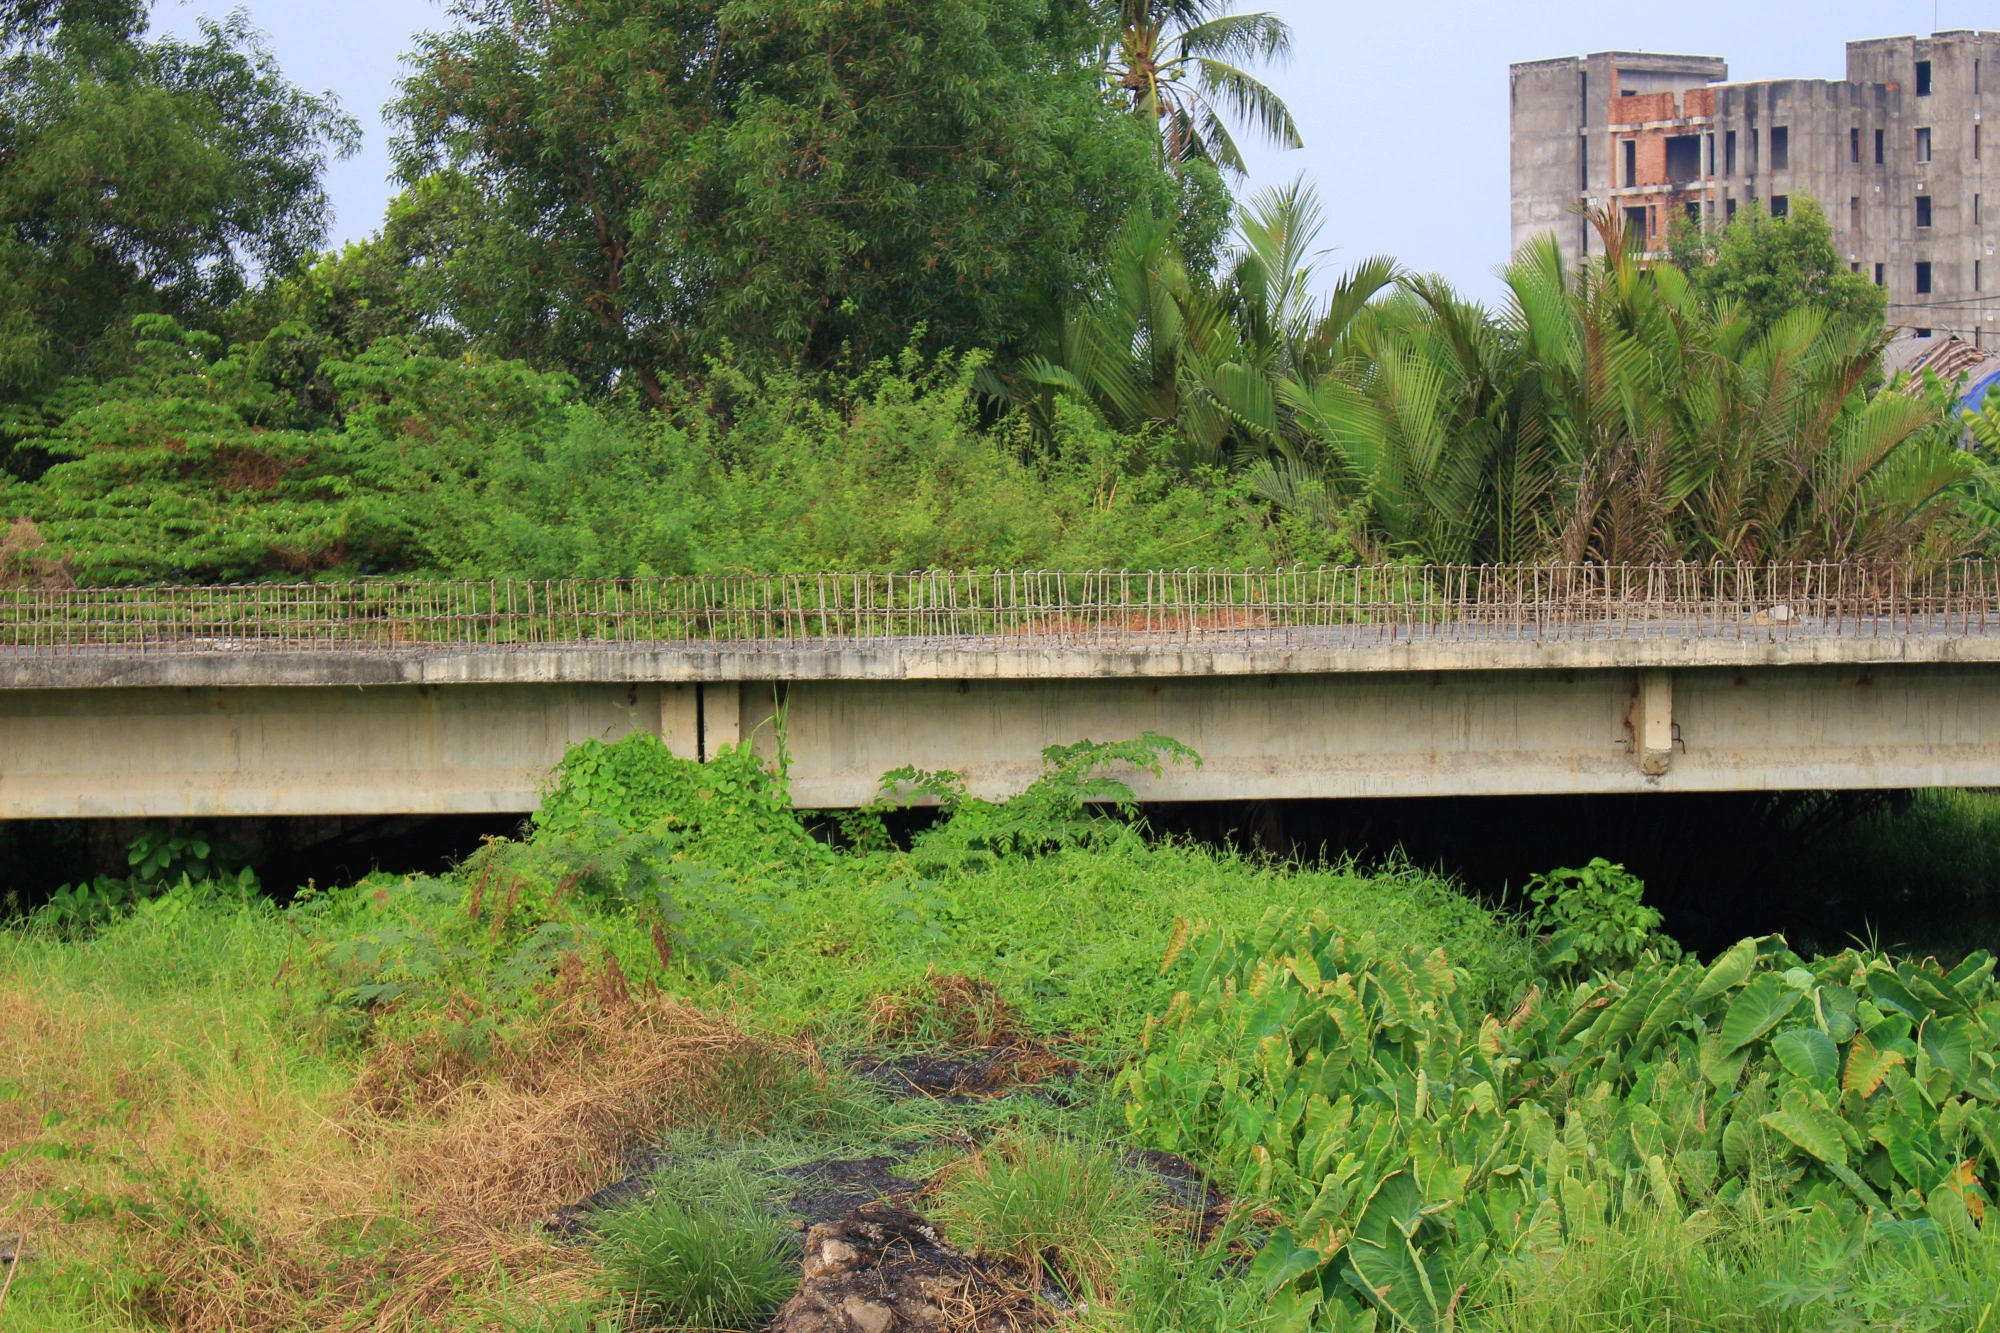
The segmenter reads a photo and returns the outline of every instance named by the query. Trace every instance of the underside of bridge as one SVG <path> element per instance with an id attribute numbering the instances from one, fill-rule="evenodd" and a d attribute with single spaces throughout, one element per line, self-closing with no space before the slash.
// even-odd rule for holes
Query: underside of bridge
<path id="1" fill-rule="evenodd" d="M 719 670 L 511 671 L 513 678 L 416 681 L 377 669 L 349 683 L 281 683 L 236 664 L 106 678 L 74 668 L 15 676 L 0 693 L 0 818 L 527 812 L 567 744 L 647 729 L 697 759 L 746 737 L 761 755 L 789 754 L 791 791 L 802 808 L 850 808 L 874 797 L 883 772 L 905 765 L 963 772 L 974 794 L 1003 797 L 1027 785 L 1048 745 L 1161 733 L 1191 745 L 1204 762 L 1132 780 L 1142 799 L 1161 801 L 2000 786 L 2000 668 L 1974 653 L 1882 662 L 1774 658 L 1743 662 L 1587 664 L 1477 669 L 1404 660 L 1375 669 L 1302 670 L 1300 661 L 1151 674 L 1123 669 L 953 676 L 947 661 L 919 673 L 817 670 L 802 678 L 692 679 Z"/>

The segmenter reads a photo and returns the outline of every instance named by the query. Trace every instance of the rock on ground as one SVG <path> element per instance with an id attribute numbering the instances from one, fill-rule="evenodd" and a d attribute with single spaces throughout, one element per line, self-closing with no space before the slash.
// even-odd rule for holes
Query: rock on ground
<path id="1" fill-rule="evenodd" d="M 994 1333 L 1039 1328 L 1050 1322 L 1051 1311 L 1036 1300 L 1034 1277 L 1010 1261 L 961 1253 L 919 1215 L 893 1207 L 872 1207 L 812 1227 L 806 1239 L 801 1287 L 776 1316 L 771 1333 Z"/>

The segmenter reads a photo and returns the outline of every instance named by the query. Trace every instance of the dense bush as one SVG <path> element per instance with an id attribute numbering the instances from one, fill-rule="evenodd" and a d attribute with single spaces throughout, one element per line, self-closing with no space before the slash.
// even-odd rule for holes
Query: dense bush
<path id="1" fill-rule="evenodd" d="M 579 577 L 787 570 L 1267 563 L 1324 557 L 1330 548 L 1304 523 L 1268 526 L 1236 479 L 1188 479 L 1160 467 L 1152 441 L 1109 431 L 1079 407 L 1061 412 L 1049 447 L 1033 453 L 1022 436 L 982 428 L 970 379 L 978 363 L 886 362 L 842 383 L 777 376 L 758 384 L 727 370 L 668 413 L 645 416 L 572 402 L 570 381 L 515 363 L 443 358 L 392 339 L 318 369 L 339 397 L 340 424 L 304 426 L 251 347 L 229 349 L 162 319 L 144 324 L 139 369 L 115 381 L 70 387 L 16 454 L 44 460 L 24 478 L 0 474 L 0 513 L 31 518 L 42 566 L 83 584 L 246 580 L 402 572 L 464 576 Z"/>

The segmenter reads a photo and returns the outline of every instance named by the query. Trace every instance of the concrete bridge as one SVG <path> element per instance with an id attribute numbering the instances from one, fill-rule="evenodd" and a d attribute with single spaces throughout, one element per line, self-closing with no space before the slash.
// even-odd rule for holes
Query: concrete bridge
<path id="1" fill-rule="evenodd" d="M 851 807 L 874 797 L 881 773 L 905 764 L 962 771 L 975 794 L 1008 795 L 1032 779 L 1046 745 L 1159 731 L 1193 746 L 1206 762 L 1133 782 L 1144 800 L 1177 800 L 2000 785 L 2000 569 L 1970 564 L 1915 570 L 1847 566 L 1332 570 L 1225 573 L 995 574 L 547 583 L 365 584 L 214 589 L 0 590 L 0 817 L 526 812 L 567 744 L 647 729 L 693 759 L 746 739 L 760 755 L 789 754 L 792 791 L 801 807 Z"/>

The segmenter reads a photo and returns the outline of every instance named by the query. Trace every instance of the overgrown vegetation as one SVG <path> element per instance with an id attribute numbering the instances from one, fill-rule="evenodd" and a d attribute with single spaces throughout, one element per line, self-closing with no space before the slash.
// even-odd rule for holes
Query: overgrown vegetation
<path id="1" fill-rule="evenodd" d="M 889 774 L 883 801 L 946 798 L 939 822 L 898 848 L 876 814 L 829 844 L 797 824 L 777 776 L 737 749 L 697 766 L 644 736 L 574 749 L 522 839 L 492 842 L 448 877 L 374 878 L 308 893 L 287 910 L 183 876 L 85 915 L 49 911 L 0 935 L 0 1139 L 10 1230 L 29 1237 L 9 1309 L 48 1327 L 760 1327 L 794 1280 L 780 1218 L 824 1160 L 899 1160 L 950 1237 L 1038 1273 L 1101 1328 L 1869 1327 L 1921 1308 L 1920 1328 L 1977 1328 L 2000 1299 L 2000 1270 L 1985 1221 L 2000 1168 L 2000 999 L 1988 954 L 1945 965 L 1862 950 L 1805 959 L 1776 938 L 1742 941 L 1707 963 L 1678 956 L 1629 874 L 1604 862 L 1545 876 L 1518 924 L 1421 875 L 1258 863 L 1149 838 L 1120 811 L 1120 772 L 1192 758 L 1163 738 L 1052 750 L 1046 777 L 1007 803 L 965 802 L 949 774 Z M 875 1070 L 956 1051 L 1055 1095 L 944 1102 L 886 1100 Z M 645 1192 L 552 1231 L 565 1209 L 627 1172 L 634 1148 L 654 1153 Z M 1138 1148 L 1181 1154 L 1207 1175 L 1189 1203 L 1136 1165 Z M 153 837 L 136 864 L 175 854 Z"/>
<path id="2" fill-rule="evenodd" d="M 1156 735 L 1051 749 L 1043 776 L 1008 802 L 973 799 L 953 773 L 891 772 L 875 805 L 813 830 L 746 747 L 690 764 L 645 735 L 571 750 L 531 824 L 446 873 L 314 886 L 279 909 L 227 849 L 183 829 L 148 829 L 122 875 L 71 886 L 0 937 L 0 1304 L 31 1328 L 236 1330 L 760 1327 L 793 1284 L 787 1212 L 837 1164 L 979 1249 L 992 1306 L 1101 1329 L 1994 1328 L 2000 1315 L 2000 1026 L 1992 957 L 1908 958 L 1870 945 L 1808 957 L 1775 936 L 1682 957 L 1634 876 L 1603 860 L 1538 878 L 1515 919 L 1409 868 L 1279 864 L 1147 837 L 1123 776 L 1199 757 Z M 579 576 L 938 567 L 1256 565 L 1350 561 L 1932 559 L 1993 548 L 2000 402 L 1963 419 L 1949 385 L 1885 380 L 1877 299 L 1840 272 L 1817 210 L 1680 239 L 1679 264 L 1639 265 L 1604 219 L 1605 256 L 1573 270 L 1546 244 L 1515 257 L 1500 311 L 1378 258 L 1327 284 L 1313 272 L 1324 219 L 1304 183 L 1236 204 L 1231 118 L 1283 144 L 1299 131 L 1254 67 L 1291 49 L 1283 23 L 1211 0 L 462 3 L 418 47 L 397 108 L 404 187 L 376 237 L 326 255 L 321 169 L 354 135 L 335 103 L 294 89 L 239 20 L 190 43 L 150 37 L 129 0 L 79 0 L 0 13 L 0 289 L 0 586 L 411 576 Z M 1992 813 L 1971 794 L 1918 803 L 1909 860 Z"/>

